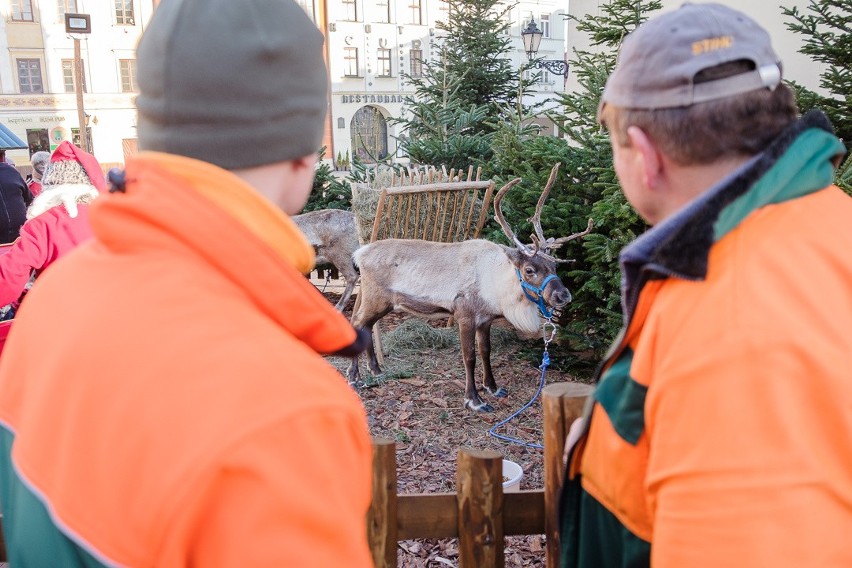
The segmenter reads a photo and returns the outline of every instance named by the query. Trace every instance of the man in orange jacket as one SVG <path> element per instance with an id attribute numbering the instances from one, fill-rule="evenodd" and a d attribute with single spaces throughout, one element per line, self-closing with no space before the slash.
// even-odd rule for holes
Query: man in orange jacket
<path id="1" fill-rule="evenodd" d="M 366 341 L 303 276 L 313 264 L 313 250 L 288 216 L 302 208 L 310 190 L 327 107 L 327 82 L 320 32 L 293 0 L 166 0 L 160 4 L 138 47 L 138 131 L 141 154 L 128 162 L 123 176 L 111 175 L 115 191 L 98 199 L 89 210 L 94 237 L 58 261 L 40 277 L 20 312 L 0 362 L 0 497 L 8 556 L 13 566 L 123 566 L 372 567 L 366 539 L 366 512 L 369 505 L 371 450 L 365 414 L 358 396 L 319 353 L 355 353 Z"/>
<path id="2" fill-rule="evenodd" d="M 562 564 L 570 567 L 652 566 L 656 568 L 852 566 L 852 548 L 845 542 L 852 525 L 852 200 L 831 182 L 845 149 L 819 111 L 800 118 L 790 89 L 781 82 L 781 66 L 764 29 L 742 13 L 719 4 L 689 4 L 647 22 L 626 38 L 603 94 L 599 117 L 609 130 L 617 176 L 628 201 L 654 227 L 621 252 L 624 328 L 597 376 L 597 388 L 578 442 L 570 452 L 562 505 Z"/>

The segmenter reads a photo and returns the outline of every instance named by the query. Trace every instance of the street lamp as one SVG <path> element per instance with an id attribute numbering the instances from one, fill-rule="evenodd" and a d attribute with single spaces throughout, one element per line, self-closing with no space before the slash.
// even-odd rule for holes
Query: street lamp
<path id="1" fill-rule="evenodd" d="M 530 61 L 534 60 L 539 49 L 543 33 L 532 18 L 527 27 L 521 33 L 524 49 Z M 568 63 L 562 60 L 544 60 L 540 59 L 535 61 L 536 68 L 544 68 L 555 75 L 568 76 Z"/>
<path id="2" fill-rule="evenodd" d="M 77 105 L 80 139 L 79 137 L 80 146 L 83 150 L 90 151 L 88 138 L 86 114 L 84 109 L 83 88 L 83 67 L 80 44 L 80 36 L 77 34 L 86 34 L 91 33 L 90 14 L 65 13 L 65 25 L 66 33 L 70 34 L 74 42 L 74 64 L 75 88 Z"/>

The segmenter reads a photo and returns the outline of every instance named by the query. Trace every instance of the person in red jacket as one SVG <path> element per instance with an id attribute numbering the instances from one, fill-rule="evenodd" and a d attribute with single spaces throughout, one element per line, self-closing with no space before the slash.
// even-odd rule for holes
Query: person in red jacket
<path id="1" fill-rule="evenodd" d="M 88 220 L 88 206 L 107 186 L 97 159 L 65 140 L 54 151 L 42 178 L 42 188 L 27 210 L 27 220 L 21 228 L 19 237 L 12 245 L 7 253 L 0 256 L 0 306 L 17 303 L 31 277 L 37 276 L 55 260 L 93 235 Z"/>

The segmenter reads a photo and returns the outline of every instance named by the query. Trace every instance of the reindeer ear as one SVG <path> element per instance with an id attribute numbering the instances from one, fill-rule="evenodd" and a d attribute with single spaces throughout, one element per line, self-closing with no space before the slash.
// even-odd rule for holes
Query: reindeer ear
<path id="1" fill-rule="evenodd" d="M 517 248 L 504 247 L 504 251 L 509 258 L 511 262 L 516 268 L 520 268 L 526 258 L 528 258 L 524 253 Z"/>

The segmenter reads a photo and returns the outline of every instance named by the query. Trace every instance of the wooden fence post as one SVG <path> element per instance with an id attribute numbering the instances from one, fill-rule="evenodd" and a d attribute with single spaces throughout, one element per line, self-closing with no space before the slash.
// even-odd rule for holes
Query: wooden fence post
<path id="1" fill-rule="evenodd" d="M 373 438 L 372 499 L 367 518 L 368 539 L 375 568 L 396 568 L 397 562 L 398 526 L 397 517 L 397 478 L 395 444 L 391 439 Z"/>
<path id="2" fill-rule="evenodd" d="M 460 568 L 505 568 L 504 546 L 502 472 L 502 455 L 498 452 L 467 449 L 459 449 L 456 474 L 458 517 L 459 547 Z"/>
<path id="3" fill-rule="evenodd" d="M 557 568 L 559 564 L 559 530 L 558 507 L 564 472 L 563 457 L 566 436 L 572 422 L 582 416 L 586 400 L 592 394 L 594 387 L 588 384 L 567 382 L 548 385 L 544 388 L 542 396 L 544 431 L 544 486 L 546 550 L 546 568 Z"/>

